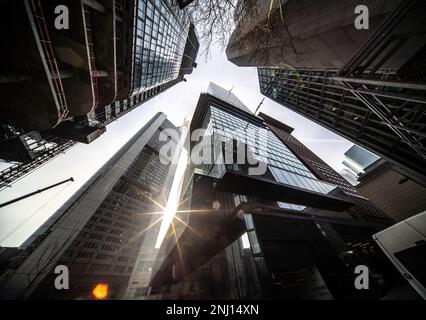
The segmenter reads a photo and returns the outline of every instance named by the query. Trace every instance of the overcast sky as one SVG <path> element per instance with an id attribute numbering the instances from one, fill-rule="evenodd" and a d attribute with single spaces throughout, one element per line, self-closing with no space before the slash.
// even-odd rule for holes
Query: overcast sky
<path id="1" fill-rule="evenodd" d="M 128 140 L 158 111 L 164 112 L 175 125 L 180 125 L 186 116 L 191 116 L 193 112 L 201 92 L 205 92 L 210 81 L 232 91 L 248 108 L 254 111 L 263 98 L 260 93 L 256 69 L 238 67 L 227 61 L 225 53 L 218 49 L 213 48 L 210 58 L 206 63 L 202 57 L 198 57 L 198 66 L 191 75 L 187 76 L 188 82 L 182 82 L 137 108 L 108 126 L 106 133 L 89 145 L 80 144 L 70 149 L 65 153 L 14 184 L 9 188 L 0 192 L 0 204 L 14 198 L 68 178 L 72 177 L 76 180 L 0 209 L 0 246 L 18 246 L 24 241 L 78 189 L 93 174 Z M 266 98 L 260 110 L 295 129 L 293 135 L 308 147 L 337 171 L 342 170 L 343 153 L 351 147 L 352 143 Z"/>

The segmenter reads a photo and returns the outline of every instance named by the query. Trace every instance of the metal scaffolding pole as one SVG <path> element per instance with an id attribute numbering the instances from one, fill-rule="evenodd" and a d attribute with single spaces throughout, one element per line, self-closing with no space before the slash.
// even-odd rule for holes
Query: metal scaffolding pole
<path id="1" fill-rule="evenodd" d="M 55 184 L 49 186 L 30 193 L 17 198 L 11 200 L 4 203 L 0 204 L 0 208 L 4 207 L 27 198 L 39 193 L 43 192 L 50 189 L 70 181 L 72 182 L 74 181 L 73 177 L 70 178 Z"/>

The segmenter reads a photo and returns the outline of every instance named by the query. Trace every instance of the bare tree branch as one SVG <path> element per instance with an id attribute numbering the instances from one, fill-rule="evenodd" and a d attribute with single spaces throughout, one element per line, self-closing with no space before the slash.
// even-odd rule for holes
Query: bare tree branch
<path id="1" fill-rule="evenodd" d="M 243 51 L 250 50 L 250 55 L 255 56 L 260 65 L 268 65 L 271 55 L 278 54 L 284 55 L 286 50 L 291 50 L 295 56 L 298 54 L 295 44 L 295 39 L 291 34 L 286 21 L 286 13 L 284 10 L 285 4 L 283 0 L 270 0 L 266 1 L 256 0 L 195 0 L 188 8 L 188 12 L 192 17 L 193 21 L 197 28 L 198 35 L 203 48 L 202 51 L 204 58 L 207 60 L 213 46 L 217 46 L 223 50 L 227 47 L 231 35 L 238 48 Z"/>

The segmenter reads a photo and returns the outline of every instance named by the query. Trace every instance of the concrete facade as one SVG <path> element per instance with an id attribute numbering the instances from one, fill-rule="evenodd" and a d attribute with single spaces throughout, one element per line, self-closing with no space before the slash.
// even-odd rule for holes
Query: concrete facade
<path id="1" fill-rule="evenodd" d="M 0 299 L 21 299 L 30 297 L 44 279 L 53 274 L 53 269 L 66 251 L 90 220 L 101 204 L 144 147 L 167 117 L 163 114 L 158 114 L 143 128 L 118 152 L 75 194 L 32 236 L 32 241 L 25 243 L 27 255 L 10 276 L 0 287 Z M 54 290 L 53 280 L 46 286 Z"/>

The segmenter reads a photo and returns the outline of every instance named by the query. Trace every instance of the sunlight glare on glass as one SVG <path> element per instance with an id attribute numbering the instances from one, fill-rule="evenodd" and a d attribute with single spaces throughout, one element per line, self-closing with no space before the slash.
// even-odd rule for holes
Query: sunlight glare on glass
<path id="1" fill-rule="evenodd" d="M 243 249 L 247 249 L 251 247 L 250 244 L 250 243 L 247 232 L 245 233 L 241 236 L 242 246 L 243 244 Z"/>
<path id="2" fill-rule="evenodd" d="M 156 241 L 155 248 L 158 249 L 161 245 L 173 219 L 176 213 L 177 207 L 179 202 L 180 190 L 181 183 L 185 172 L 188 158 L 188 153 L 184 148 L 181 154 L 179 160 L 176 170 L 175 176 L 173 181 L 166 207 L 164 211 L 163 218 L 158 236 Z"/>

